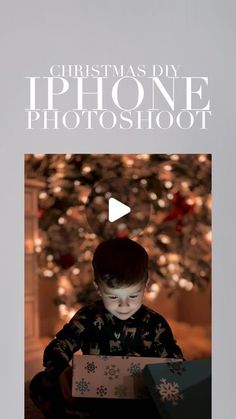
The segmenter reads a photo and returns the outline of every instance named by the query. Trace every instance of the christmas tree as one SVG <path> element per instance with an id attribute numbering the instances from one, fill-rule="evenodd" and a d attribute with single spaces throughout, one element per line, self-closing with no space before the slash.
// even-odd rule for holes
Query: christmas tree
<path id="1" fill-rule="evenodd" d="M 77 304 L 86 304 L 96 299 L 96 293 L 92 284 L 93 279 L 91 262 L 94 251 L 100 240 L 92 230 L 86 219 L 85 206 L 94 184 L 104 178 L 118 178 L 135 179 L 146 191 L 152 203 L 152 213 L 148 224 L 135 239 L 148 250 L 149 260 L 150 293 L 157 294 L 161 287 L 165 287 L 170 297 L 178 293 L 180 289 L 190 290 L 195 289 L 201 291 L 209 283 L 211 274 L 211 156 L 206 154 L 125 154 L 121 155 L 55 154 L 48 155 L 38 154 L 26 154 L 25 159 L 25 178 L 34 178 L 44 181 L 44 188 L 39 191 L 39 206 L 38 210 L 40 237 L 35 240 L 35 250 L 38 254 L 39 276 L 48 277 L 48 280 L 56 280 L 58 284 L 58 294 L 55 298 L 55 303 L 59 305 L 62 312 L 73 311 Z"/>

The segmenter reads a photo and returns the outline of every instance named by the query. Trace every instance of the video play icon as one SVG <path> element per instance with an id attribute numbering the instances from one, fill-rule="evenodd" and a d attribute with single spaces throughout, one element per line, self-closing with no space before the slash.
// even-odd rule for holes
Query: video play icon
<path id="1" fill-rule="evenodd" d="M 130 207 L 126 205 L 114 198 L 109 198 L 108 205 L 108 220 L 111 222 L 113 222 L 121 218 L 129 213 L 130 213 L 131 209 Z"/>
<path id="2" fill-rule="evenodd" d="M 141 181 L 134 179 L 119 178 L 112 178 L 104 179 L 95 184 L 91 191 L 86 204 L 86 215 L 88 223 L 95 234 L 105 240 L 116 237 L 127 237 L 131 238 L 137 236 L 141 233 L 148 223 L 150 216 L 151 208 L 151 204 L 149 196 L 143 186 Z"/>

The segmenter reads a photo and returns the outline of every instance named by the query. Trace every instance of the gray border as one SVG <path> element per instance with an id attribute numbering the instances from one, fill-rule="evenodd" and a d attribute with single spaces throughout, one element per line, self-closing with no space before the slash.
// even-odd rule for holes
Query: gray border
<path id="1" fill-rule="evenodd" d="M 18 3 L 11 1 L 5 4 L 1 19 L 2 72 L 1 143 L 0 167 L 2 183 L 1 190 L 1 293 L 1 314 L 3 334 L 1 341 L 2 369 L 0 415 L 3 419 L 23 418 L 23 285 L 24 281 L 23 272 L 23 154 L 27 152 L 108 153 L 169 153 L 213 153 L 213 318 L 213 419 L 231 419 L 235 414 L 235 399 L 234 392 L 236 375 L 234 356 L 235 341 L 234 328 L 234 297 L 235 287 L 234 238 L 236 234 L 234 211 L 235 205 L 235 154 L 234 127 L 235 57 L 234 53 L 235 33 L 235 1 L 201 0 L 197 2 L 149 0 L 145 4 L 139 0 L 120 3 L 103 0 L 97 3 L 74 1 L 67 3 L 58 0 L 35 2 L 24 0 Z M 186 73 L 208 75 L 210 82 L 210 92 L 214 114 L 209 128 L 206 132 L 194 129 L 190 131 L 170 130 L 165 132 L 153 131 L 125 132 L 109 131 L 69 133 L 35 132 L 26 132 L 23 110 L 26 106 L 27 96 L 24 76 L 31 74 L 44 75 L 52 62 L 67 63 L 180 63 Z"/>

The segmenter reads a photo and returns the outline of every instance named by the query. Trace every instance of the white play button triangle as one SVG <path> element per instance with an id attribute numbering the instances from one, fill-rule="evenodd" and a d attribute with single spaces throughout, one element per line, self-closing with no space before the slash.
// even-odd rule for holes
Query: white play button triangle
<path id="1" fill-rule="evenodd" d="M 108 205 L 108 220 L 111 222 L 113 222 L 117 220 L 127 214 L 131 212 L 131 208 L 114 198 L 109 198 Z"/>
<path id="2" fill-rule="evenodd" d="M 143 188 L 138 179 L 128 179 L 120 177 L 102 179 L 94 185 L 91 191 L 86 204 L 86 215 L 88 223 L 92 231 L 102 240 L 108 240 L 115 237 L 137 237 L 147 225 L 150 219 L 151 207 L 151 201 L 148 192 Z"/>

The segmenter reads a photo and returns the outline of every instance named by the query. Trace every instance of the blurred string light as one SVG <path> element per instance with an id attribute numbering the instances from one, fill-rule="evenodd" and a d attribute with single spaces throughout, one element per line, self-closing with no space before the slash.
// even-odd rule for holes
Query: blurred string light
<path id="1" fill-rule="evenodd" d="M 35 252 L 38 253 L 40 253 L 42 250 L 42 239 L 40 238 L 35 238 L 34 241 Z"/>
<path id="2" fill-rule="evenodd" d="M 89 165 L 85 165 L 82 169 L 82 173 L 85 174 L 86 174 L 90 173 L 92 169 L 91 168 Z"/>
<path id="3" fill-rule="evenodd" d="M 201 154 L 203 155 L 199 155 L 198 158 L 199 162 L 204 163 L 206 161 L 207 157 L 208 156 Z"/>
<path id="4" fill-rule="evenodd" d="M 54 193 L 56 194 L 61 192 L 62 188 L 60 186 L 56 186 L 53 190 Z"/>
<path id="5" fill-rule="evenodd" d="M 60 225 L 65 224 L 66 220 L 64 217 L 60 217 L 58 220 L 58 224 L 62 224 Z"/>
<path id="6" fill-rule="evenodd" d="M 212 232 L 210 231 L 208 231 L 205 236 L 206 240 L 209 242 L 213 241 L 212 240 Z"/>
<path id="7" fill-rule="evenodd" d="M 157 197 L 156 193 L 152 192 L 150 193 L 150 197 L 152 200 L 156 200 L 157 198 Z"/>
<path id="8" fill-rule="evenodd" d="M 163 200 L 165 199 L 158 199 L 158 204 L 160 208 L 164 208 L 166 205 L 165 201 Z"/>
<path id="9" fill-rule="evenodd" d="M 159 234 L 159 238 L 161 242 L 165 244 L 169 244 L 171 241 L 170 237 L 164 234 L 160 235 Z"/>
<path id="10" fill-rule="evenodd" d="M 165 188 L 170 189 L 173 185 L 174 184 L 170 181 L 168 181 L 164 182 L 164 184 Z"/>
<path id="11" fill-rule="evenodd" d="M 170 159 L 173 161 L 178 161 L 179 159 L 179 155 L 175 154 L 171 154 L 173 155 L 170 155 Z"/>
<path id="12" fill-rule="evenodd" d="M 157 298 L 160 291 L 160 285 L 157 283 L 153 283 L 148 289 L 146 293 L 146 297 L 150 300 L 155 300 Z"/>
<path id="13" fill-rule="evenodd" d="M 46 269 L 43 271 L 44 276 L 49 278 L 53 277 L 54 274 L 52 270 Z"/>
<path id="14" fill-rule="evenodd" d="M 150 155 L 148 154 L 140 154 L 136 155 L 137 160 L 141 160 L 148 161 L 150 159 Z"/>
<path id="15" fill-rule="evenodd" d="M 179 281 L 179 285 L 182 289 L 183 288 L 188 291 L 192 290 L 193 286 L 193 284 L 187 280 L 183 278 L 182 277 Z"/>
<path id="16" fill-rule="evenodd" d="M 65 160 L 68 161 L 71 159 L 72 155 L 70 154 L 66 154 L 65 156 Z"/>
<path id="17" fill-rule="evenodd" d="M 48 196 L 47 192 L 43 191 L 42 190 L 39 194 L 39 199 L 46 199 Z"/>
<path id="18" fill-rule="evenodd" d="M 41 160 L 44 158 L 45 154 L 35 154 L 33 155 L 36 159 Z"/>

